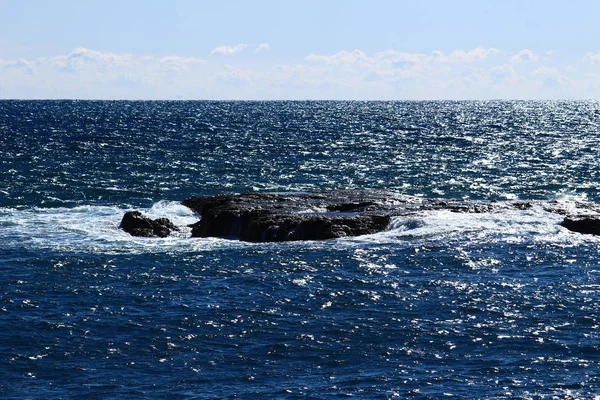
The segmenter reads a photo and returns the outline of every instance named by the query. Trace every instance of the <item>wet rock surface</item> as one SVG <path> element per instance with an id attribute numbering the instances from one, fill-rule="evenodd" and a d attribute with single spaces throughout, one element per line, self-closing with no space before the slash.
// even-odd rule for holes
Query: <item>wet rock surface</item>
<path id="1" fill-rule="evenodd" d="M 125 213 L 120 224 L 120 228 L 133 236 L 146 237 L 165 237 L 169 236 L 171 232 L 179 230 L 171 221 L 166 218 L 152 219 L 148 218 L 138 211 L 131 211 Z"/>
<path id="2" fill-rule="evenodd" d="M 390 215 L 380 212 L 387 209 L 386 204 L 391 201 L 388 194 L 373 191 L 368 195 L 363 192 L 330 192 L 326 193 L 224 195 L 217 196 L 195 197 L 186 200 L 182 203 L 201 215 L 201 220 L 192 227 L 192 237 L 213 237 L 236 238 L 240 240 L 252 242 L 265 242 L 307 240 L 322 240 L 376 233 L 386 229 L 390 221 Z"/>
<path id="3" fill-rule="evenodd" d="M 600 218 L 596 218 L 586 217 L 582 218 L 572 217 L 565 217 L 561 224 L 564 227 L 571 231 L 586 234 L 600 235 Z"/>

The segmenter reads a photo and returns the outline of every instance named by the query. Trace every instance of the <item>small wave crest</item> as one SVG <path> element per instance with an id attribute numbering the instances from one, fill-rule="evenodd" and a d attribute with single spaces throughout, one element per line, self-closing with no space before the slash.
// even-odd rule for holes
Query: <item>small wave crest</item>
<path id="1" fill-rule="evenodd" d="M 564 192 L 559 192 L 552 200 L 562 203 L 575 203 L 588 202 L 588 197 L 586 193 L 580 193 L 568 192 L 562 191 Z"/>
<path id="2" fill-rule="evenodd" d="M 517 240 L 530 240 L 534 242 L 556 242 L 566 244 L 572 244 L 577 241 L 586 240 L 595 240 L 594 238 L 575 235 L 559 225 L 564 216 L 545 211 L 542 206 L 536 206 L 528 210 L 506 210 L 483 213 L 463 213 L 446 210 L 431 210 L 405 216 L 399 216 L 393 217 L 387 231 L 354 240 L 365 240 L 379 242 L 434 240 L 451 237 L 463 240 L 469 240 L 475 238 L 479 240 L 501 240 L 509 242 Z"/>
<path id="3" fill-rule="evenodd" d="M 142 210 L 144 214 L 153 219 L 160 218 L 167 218 L 173 222 L 177 227 L 185 227 L 198 221 L 198 218 L 192 210 L 178 202 L 162 200 L 156 203 L 150 208 L 146 210 Z"/>

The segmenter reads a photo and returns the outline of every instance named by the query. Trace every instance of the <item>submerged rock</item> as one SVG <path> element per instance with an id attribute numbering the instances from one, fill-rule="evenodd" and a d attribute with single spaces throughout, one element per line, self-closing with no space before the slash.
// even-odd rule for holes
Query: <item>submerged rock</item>
<path id="1" fill-rule="evenodd" d="M 167 237 L 173 231 L 177 231 L 178 229 L 171 221 L 166 218 L 152 219 L 148 218 L 138 211 L 131 211 L 125 213 L 120 224 L 121 229 L 133 236 L 148 237 Z"/>

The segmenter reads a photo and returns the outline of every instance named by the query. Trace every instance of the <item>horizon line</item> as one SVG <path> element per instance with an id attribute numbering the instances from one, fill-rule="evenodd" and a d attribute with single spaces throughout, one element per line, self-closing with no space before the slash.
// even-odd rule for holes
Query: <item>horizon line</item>
<path id="1" fill-rule="evenodd" d="M 587 101 L 598 102 L 600 99 L 590 98 L 570 98 L 548 99 L 531 99 L 509 98 L 479 99 L 378 99 L 159 99 L 138 99 L 116 98 L 112 99 L 108 98 L 0 98 L 0 101 L 120 101 L 141 102 L 146 101 L 151 102 L 155 101 L 166 102 L 263 102 L 439 102 L 487 102 L 506 101 L 529 102 L 552 102 L 575 101 Z"/>

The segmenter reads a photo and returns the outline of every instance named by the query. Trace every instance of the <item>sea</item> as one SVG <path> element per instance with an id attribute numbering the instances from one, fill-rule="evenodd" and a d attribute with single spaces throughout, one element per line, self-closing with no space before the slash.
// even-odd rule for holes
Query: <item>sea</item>
<path id="1" fill-rule="evenodd" d="M 564 216 L 546 211 L 548 203 L 573 211 L 600 201 L 600 103 L 595 101 L 435 101 L 401 102 L 315 101 L 0 101 L 0 399 L 403 399 L 563 399 L 600 398 L 600 237 L 571 232 L 559 225 Z M 457 199 L 481 202 L 530 201 L 532 208 L 471 214 L 434 209 L 392 219 L 388 230 L 377 234 L 323 241 L 252 243 L 216 238 L 191 238 L 188 226 L 200 218 L 179 202 L 192 196 L 238 193 L 298 193 L 341 189 L 385 189 L 410 199 Z M 118 228 L 121 217 L 128 210 L 139 210 L 152 217 L 167 217 L 183 229 L 168 238 L 133 238 Z"/>

